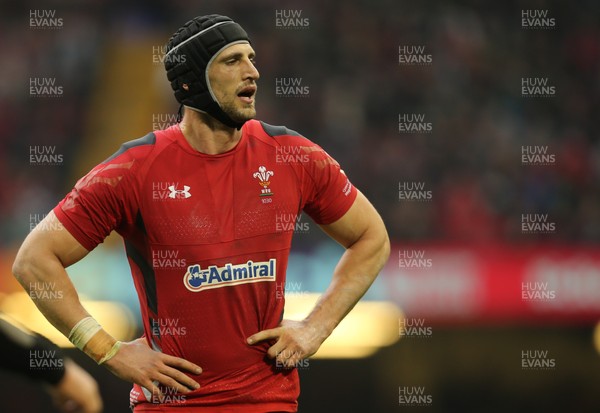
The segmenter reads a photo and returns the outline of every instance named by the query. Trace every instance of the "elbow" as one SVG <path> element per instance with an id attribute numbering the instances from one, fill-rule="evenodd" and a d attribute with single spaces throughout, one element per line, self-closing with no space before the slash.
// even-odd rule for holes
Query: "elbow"
<path id="1" fill-rule="evenodd" d="M 30 254 L 27 249 L 22 246 L 19 250 L 12 265 L 12 274 L 21 285 L 26 288 L 29 277 L 32 272 L 33 262 Z"/>
<path id="2" fill-rule="evenodd" d="M 373 227 L 372 238 L 372 242 L 373 254 L 372 256 L 374 260 L 373 262 L 376 268 L 376 275 L 381 271 L 388 261 L 391 251 L 391 245 L 389 237 L 382 220 L 379 225 Z"/>
<path id="3" fill-rule="evenodd" d="M 17 257 L 13 263 L 12 269 L 12 273 L 13 275 L 22 286 L 25 281 L 25 275 L 27 272 L 26 267 L 27 269 L 27 264 L 25 263 L 23 259 L 17 256 Z"/>
<path id="4" fill-rule="evenodd" d="M 381 262 L 382 262 L 381 266 L 383 267 L 388 260 L 390 255 L 391 249 L 391 245 L 389 237 L 384 226 L 383 231 L 382 241 L 381 252 Z"/>
<path id="5" fill-rule="evenodd" d="M 23 258 L 19 252 L 12 265 L 12 273 L 19 283 L 23 284 L 25 276 L 27 272 L 26 267 L 27 269 L 27 261 Z"/>

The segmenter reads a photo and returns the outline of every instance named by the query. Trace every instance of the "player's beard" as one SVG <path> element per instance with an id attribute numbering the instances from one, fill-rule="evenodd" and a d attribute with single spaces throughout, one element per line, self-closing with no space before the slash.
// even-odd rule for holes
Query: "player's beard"
<path id="1" fill-rule="evenodd" d="M 253 102 L 252 104 L 241 104 L 236 101 L 237 95 L 232 100 L 228 100 L 220 103 L 221 109 L 235 122 L 242 123 L 254 118 L 256 115 L 256 110 Z"/>

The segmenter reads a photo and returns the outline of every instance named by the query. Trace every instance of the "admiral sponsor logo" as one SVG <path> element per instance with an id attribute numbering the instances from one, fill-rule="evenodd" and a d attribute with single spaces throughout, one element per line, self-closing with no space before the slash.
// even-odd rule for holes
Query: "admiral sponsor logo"
<path id="1" fill-rule="evenodd" d="M 30 370 L 47 370 L 62 369 L 64 366 L 64 359 L 57 357 L 57 350 L 29 350 L 29 366 Z"/>
<path id="2" fill-rule="evenodd" d="M 399 133 L 432 133 L 432 122 L 425 122 L 425 114 L 401 113 L 398 118 L 399 126 Z"/>
<path id="3" fill-rule="evenodd" d="M 64 160 L 63 155 L 56 153 L 56 146 L 29 146 L 29 159 L 30 165 L 47 166 L 54 166 L 61 165 Z"/>
<path id="4" fill-rule="evenodd" d="M 425 45 L 416 46 L 418 45 L 399 45 L 399 65 L 432 65 L 432 55 L 425 53 Z"/>
<path id="5" fill-rule="evenodd" d="M 269 261 L 257 262 L 249 261 L 243 264 L 235 264 L 227 263 L 222 267 L 218 267 L 213 265 L 203 270 L 199 264 L 189 266 L 187 271 L 184 276 L 183 281 L 186 288 L 193 292 L 197 292 L 209 289 L 256 282 L 274 282 L 276 279 L 276 259 L 270 259 Z"/>
<path id="6" fill-rule="evenodd" d="M 427 338 L 432 336 L 432 327 L 425 325 L 425 318 L 401 318 L 399 321 L 399 335 L 402 337 L 410 337 Z"/>
<path id="7" fill-rule="evenodd" d="M 548 282 L 522 282 L 521 297 L 523 301 L 541 301 L 554 300 L 556 297 L 556 291 L 548 289 Z"/>
<path id="8" fill-rule="evenodd" d="M 275 10 L 275 24 L 277 28 L 286 29 L 307 29 L 310 25 L 310 21 L 308 17 L 302 17 L 303 10 L 288 10 L 283 9 L 279 10 Z"/>
<path id="9" fill-rule="evenodd" d="M 523 164 L 530 165 L 550 165 L 555 163 L 555 154 L 548 153 L 548 146 L 534 145 L 536 146 L 521 146 L 521 159 Z"/>
<path id="10" fill-rule="evenodd" d="M 153 268 L 168 269 L 179 268 L 179 269 L 187 267 L 186 259 L 179 257 L 179 250 L 152 250 L 152 264 Z"/>
<path id="11" fill-rule="evenodd" d="M 399 386 L 399 404 L 405 406 L 428 406 L 432 404 L 432 395 L 426 394 L 424 386 Z"/>
<path id="12" fill-rule="evenodd" d="M 46 77 L 31 77 L 29 80 L 29 95 L 32 97 L 61 97 L 63 94 L 63 86 L 57 84 L 56 78 Z"/>
<path id="13" fill-rule="evenodd" d="M 521 228 L 523 233 L 536 233 L 540 234 L 549 233 L 556 233 L 556 224 L 553 222 L 548 222 L 548 214 L 521 214 Z"/>
<path id="14" fill-rule="evenodd" d="M 549 10 L 527 10 L 523 9 L 521 12 L 521 24 L 522 28 L 543 29 L 550 29 L 555 28 L 556 24 L 555 18 L 549 16 L 548 18 Z"/>
<path id="15" fill-rule="evenodd" d="M 155 65 L 164 65 L 165 62 L 174 63 L 185 63 L 187 59 L 186 54 L 181 54 L 175 53 L 167 54 L 167 46 L 163 45 L 159 46 L 152 46 L 152 63 Z"/>
<path id="16" fill-rule="evenodd" d="M 182 185 L 177 182 L 152 182 L 152 200 L 170 200 L 187 199 L 192 196 L 191 187 L 187 185 Z"/>
<path id="17" fill-rule="evenodd" d="M 410 269 L 426 269 L 432 267 L 432 258 L 425 258 L 425 250 L 398 250 L 399 258 L 399 268 Z"/>
<path id="18" fill-rule="evenodd" d="M 29 287 L 29 295 L 32 300 L 59 300 L 63 298 L 63 291 L 57 289 L 56 282 L 30 282 Z"/>
<path id="19" fill-rule="evenodd" d="M 291 164 L 298 163 L 309 163 L 309 153 L 313 149 L 309 147 L 297 146 L 288 146 L 280 146 L 276 147 L 276 162 L 279 163 Z"/>
<path id="20" fill-rule="evenodd" d="M 549 84 L 549 77 L 535 77 L 531 78 L 527 77 L 523 77 L 521 80 L 521 93 L 523 97 L 553 97 L 556 93 L 556 87 Z"/>
<path id="21" fill-rule="evenodd" d="M 550 358 L 547 350 L 522 350 L 521 355 L 521 366 L 523 370 L 551 370 L 555 369 L 556 365 L 556 361 L 554 358 Z"/>
<path id="22" fill-rule="evenodd" d="M 177 120 L 178 117 L 177 114 L 167 113 L 160 113 L 156 114 L 153 114 L 152 119 L 152 130 L 163 130 L 168 128 L 178 123 Z"/>
<path id="23" fill-rule="evenodd" d="M 399 182 L 399 200 L 424 201 L 430 201 L 432 198 L 432 190 L 425 190 L 425 182 Z"/>
<path id="24" fill-rule="evenodd" d="M 305 85 L 302 85 L 303 78 L 275 78 L 275 92 L 277 97 L 309 97 L 310 91 L 309 86 Z"/>
<path id="25" fill-rule="evenodd" d="M 34 10 L 29 10 L 29 24 L 30 28 L 39 29 L 57 29 L 62 28 L 63 24 L 63 18 L 59 17 L 56 17 L 56 10 Z"/>

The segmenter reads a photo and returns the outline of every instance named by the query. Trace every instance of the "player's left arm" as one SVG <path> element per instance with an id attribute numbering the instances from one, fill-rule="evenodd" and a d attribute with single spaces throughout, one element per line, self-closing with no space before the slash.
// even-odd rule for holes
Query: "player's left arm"
<path id="1" fill-rule="evenodd" d="M 248 338 L 248 343 L 253 344 L 269 339 L 275 339 L 276 343 L 269 348 L 268 355 L 272 358 L 277 358 L 278 363 L 291 367 L 295 365 L 301 360 L 314 354 L 325 340 L 362 297 L 373 282 L 389 257 L 390 245 L 386 229 L 381 218 L 373 206 L 362 193 L 358 192 L 356 199 L 348 211 L 337 221 L 321 227 L 329 236 L 346 248 L 334 271 L 332 280 L 328 288 L 318 301 L 311 313 L 302 321 L 284 320 L 279 327 L 259 332 Z"/>

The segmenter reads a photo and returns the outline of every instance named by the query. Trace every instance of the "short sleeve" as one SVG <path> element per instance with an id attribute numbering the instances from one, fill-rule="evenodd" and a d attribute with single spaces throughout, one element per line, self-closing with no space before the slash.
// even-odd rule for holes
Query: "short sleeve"
<path id="1" fill-rule="evenodd" d="M 131 169 L 135 160 L 118 158 L 108 163 L 100 164 L 90 171 L 87 175 L 80 179 L 70 193 L 52 210 L 64 226 L 88 251 L 92 250 L 108 236 L 111 231 L 125 226 L 127 222 L 133 222 L 132 199 L 134 192 L 131 183 Z"/>
<path id="2" fill-rule="evenodd" d="M 306 163 L 306 168 L 308 176 L 304 184 L 304 189 L 307 196 L 307 201 L 304 206 L 304 210 L 318 225 L 326 225 L 334 222 L 340 218 L 349 210 L 357 196 L 357 191 L 341 168 L 338 162 L 330 156 L 321 148 L 315 145 L 310 153 L 310 162 Z"/>

